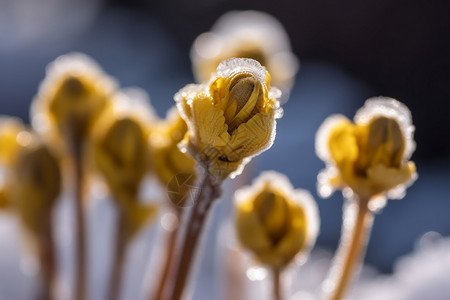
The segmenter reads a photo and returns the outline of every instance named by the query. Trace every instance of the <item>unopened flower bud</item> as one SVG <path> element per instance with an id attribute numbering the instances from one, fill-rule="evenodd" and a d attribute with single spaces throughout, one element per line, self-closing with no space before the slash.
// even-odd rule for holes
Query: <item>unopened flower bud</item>
<path id="1" fill-rule="evenodd" d="M 231 59 L 221 63 L 217 69 L 217 74 L 208 85 L 189 85 L 174 96 L 181 115 L 188 125 L 189 130 L 185 137 L 184 144 L 188 152 L 212 174 L 221 180 L 229 176 L 233 177 L 239 174 L 245 164 L 254 156 L 266 150 L 272 145 L 275 135 L 276 119 L 282 115 L 277 98 L 281 95 L 278 89 L 270 87 L 270 76 L 258 62 L 250 59 Z"/>
<path id="2" fill-rule="evenodd" d="M 94 123 L 100 115 L 109 105 L 109 101 L 115 91 L 115 82 L 105 74 L 95 62 L 83 54 L 76 53 L 59 57 L 54 62 L 50 64 L 47 71 L 47 75 L 40 87 L 39 92 L 34 101 L 32 106 L 31 115 L 32 123 L 36 130 L 47 135 L 52 129 L 56 129 L 58 135 L 63 137 L 71 143 L 76 143 L 87 137 Z"/>
<path id="3" fill-rule="evenodd" d="M 32 232 L 41 235 L 47 225 L 47 219 L 51 218 L 51 213 L 55 203 L 61 191 L 61 172 L 59 163 L 57 159 L 47 146 L 41 144 L 35 147 L 29 147 L 32 149 L 22 149 L 16 164 L 13 169 L 13 204 L 17 210 L 25 227 Z"/>
<path id="4" fill-rule="evenodd" d="M 241 189 L 236 192 L 236 229 L 240 243 L 248 250 L 252 252 L 257 260 L 266 265 L 276 268 L 284 268 L 300 252 L 306 254 L 314 243 L 318 232 L 319 221 L 316 204 L 310 194 L 303 190 L 294 190 L 288 179 L 284 176 L 275 172 L 265 172 L 254 182 L 253 186 Z"/>
<path id="5" fill-rule="evenodd" d="M 402 104 L 394 99 L 386 98 L 374 98 L 368 100 L 363 108 L 359 110 L 355 117 L 355 123 L 351 122 L 342 116 L 333 116 L 326 120 L 317 133 L 316 148 L 319 156 L 328 163 L 328 171 L 323 172 L 319 177 L 325 185 L 323 190 L 327 191 L 335 187 L 349 187 L 360 197 L 367 199 L 389 193 L 389 197 L 395 198 L 403 196 L 404 187 L 417 177 L 414 163 L 408 160 L 412 153 L 415 146 L 412 136 L 414 128 L 411 123 L 410 111 Z M 402 191 L 397 195 L 389 192 L 394 189 Z M 333 168 L 337 168 L 337 172 L 332 172 Z M 321 187 L 319 182 L 319 193 Z"/>
<path id="6" fill-rule="evenodd" d="M 120 190 L 121 193 L 126 193 L 134 197 L 138 194 L 138 189 L 147 169 L 148 153 L 147 141 L 142 126 L 138 121 L 131 118 L 124 118 L 114 121 L 104 134 L 95 141 L 94 152 L 96 164 L 98 168 L 106 180 L 111 190 Z"/>

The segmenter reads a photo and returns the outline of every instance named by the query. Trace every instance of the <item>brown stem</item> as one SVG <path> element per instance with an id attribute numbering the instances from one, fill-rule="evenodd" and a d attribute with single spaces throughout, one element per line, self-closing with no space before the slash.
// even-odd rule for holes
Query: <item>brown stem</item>
<path id="1" fill-rule="evenodd" d="M 174 261 L 175 248 L 180 226 L 177 226 L 175 229 L 168 233 L 165 244 L 166 244 L 167 254 L 166 254 L 160 281 L 157 287 L 156 293 L 153 299 L 156 300 L 163 300 L 164 288 L 166 287 L 171 269 L 172 269 L 172 264 Z M 179 222 L 181 219 L 182 211 L 180 208 L 176 208 L 175 212 Z"/>
<path id="2" fill-rule="evenodd" d="M 343 229 L 339 249 L 335 257 L 328 281 L 332 290 L 329 291 L 328 299 L 333 300 L 339 300 L 344 297 L 355 276 L 355 272 L 364 254 L 373 222 L 373 215 L 368 207 L 369 199 L 348 199 L 344 209 Z"/>
<path id="3" fill-rule="evenodd" d="M 206 173 L 203 178 L 199 193 L 198 198 L 194 205 L 193 210 L 189 218 L 184 238 L 181 249 L 181 255 L 178 260 L 178 264 L 175 275 L 175 281 L 173 289 L 168 299 L 175 300 L 180 300 L 183 294 L 187 279 L 194 256 L 199 237 L 202 231 L 206 217 L 213 201 L 219 197 L 219 184 L 214 180 L 210 174 Z"/>
<path id="4" fill-rule="evenodd" d="M 273 292 L 274 300 L 283 300 L 282 288 L 281 283 L 281 270 L 278 268 L 273 268 L 272 273 L 273 271 Z"/>
<path id="5" fill-rule="evenodd" d="M 47 215 L 49 216 L 43 217 L 43 222 L 47 223 L 43 226 L 45 227 L 44 233 L 39 236 L 38 243 L 38 253 L 40 262 L 41 270 L 43 277 L 43 287 L 42 294 L 40 299 L 45 300 L 53 300 L 58 299 L 56 292 L 56 268 L 57 270 L 56 263 L 55 252 L 53 236 L 52 231 L 52 224 L 51 215 Z"/>
<path id="6" fill-rule="evenodd" d="M 117 231 L 115 251 L 115 256 L 110 276 L 109 287 L 109 295 L 107 299 L 112 300 L 118 300 L 121 292 L 121 284 L 122 280 L 126 254 L 126 250 L 128 243 L 128 237 L 126 224 L 126 220 L 123 213 L 120 214 L 117 226 Z"/>
<path id="7" fill-rule="evenodd" d="M 82 144 L 74 145 L 75 183 L 75 192 L 76 196 L 75 203 L 75 208 L 77 232 L 76 239 L 76 263 L 75 286 L 75 300 L 85 300 L 86 296 L 86 283 L 85 279 L 86 273 L 86 244 L 84 212 L 84 174 L 83 165 Z"/>

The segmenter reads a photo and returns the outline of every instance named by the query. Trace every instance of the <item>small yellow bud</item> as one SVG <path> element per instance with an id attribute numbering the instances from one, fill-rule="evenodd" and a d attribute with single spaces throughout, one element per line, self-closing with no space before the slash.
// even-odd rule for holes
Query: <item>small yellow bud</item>
<path id="1" fill-rule="evenodd" d="M 393 189 L 404 190 L 404 185 L 410 183 L 416 176 L 414 163 L 408 160 L 415 146 L 412 138 L 413 128 L 409 111 L 403 104 L 393 99 L 385 98 L 368 100 L 363 108 L 355 116 L 356 125 L 352 123 L 344 117 L 334 116 L 326 120 L 318 132 L 316 147 L 319 156 L 327 162 L 329 170 L 320 174 L 320 178 L 324 179 L 324 183 L 336 187 L 349 187 L 361 198 L 369 199 L 376 196 L 388 193 Z M 390 193 L 388 197 L 396 197 Z M 332 171 L 335 166 L 337 172 Z M 325 191 L 329 189 L 325 184 Z"/>
<path id="2" fill-rule="evenodd" d="M 106 131 L 103 136 L 99 136 L 94 143 L 94 157 L 97 167 L 106 180 L 110 188 L 113 192 L 118 191 L 137 197 L 139 186 L 147 170 L 148 152 L 147 140 L 142 126 L 138 121 L 131 118 L 123 118 L 114 121 Z"/>
<path id="3" fill-rule="evenodd" d="M 33 125 L 37 131 L 47 134 L 52 129 L 57 129 L 58 134 L 73 142 L 78 142 L 87 137 L 94 123 L 100 115 L 109 105 L 109 101 L 115 91 L 115 85 L 114 81 L 104 74 L 98 65 L 88 57 L 82 54 L 75 53 L 59 57 L 52 63 L 49 66 L 46 77 L 40 87 L 39 92 L 33 103 L 31 113 L 31 117 Z"/>
<path id="4" fill-rule="evenodd" d="M 189 85 L 174 96 L 181 115 L 188 125 L 189 130 L 185 137 L 184 144 L 188 152 L 212 174 L 221 180 L 229 176 L 233 177 L 239 174 L 246 163 L 254 156 L 266 150 L 272 145 L 275 135 L 276 119 L 280 117 L 282 112 L 277 99 L 280 95 L 279 89 L 269 87 L 270 76 L 258 62 L 250 59 L 231 59 L 221 63 L 217 69 L 217 76 L 213 77 L 209 85 Z"/>
<path id="5" fill-rule="evenodd" d="M 22 149 L 18 156 L 17 164 L 13 167 L 12 174 L 13 181 L 12 190 L 12 199 L 13 205 L 18 212 L 25 227 L 31 232 L 38 235 L 46 231 L 47 222 L 46 220 L 50 218 L 53 207 L 61 191 L 61 172 L 59 162 L 52 152 L 44 145 L 40 144 L 36 146 Z"/>
<path id="6" fill-rule="evenodd" d="M 108 128 L 99 130 L 94 137 L 93 153 L 96 165 L 101 174 L 105 179 L 107 184 L 118 207 L 123 214 L 126 220 L 127 237 L 131 237 L 135 234 L 145 225 L 153 219 L 157 210 L 157 206 L 144 204 L 139 201 L 139 190 L 148 168 L 149 153 L 145 126 L 136 118 L 124 116 L 113 121 Z"/>
<path id="7" fill-rule="evenodd" d="M 319 221 L 316 204 L 310 194 L 303 190 L 294 190 L 288 179 L 284 176 L 275 172 L 265 172 L 254 182 L 253 186 L 241 189 L 236 192 L 236 229 L 240 244 L 253 253 L 257 260 L 266 265 L 276 268 L 284 268 L 299 252 L 306 253 L 314 243 L 318 233 Z"/>

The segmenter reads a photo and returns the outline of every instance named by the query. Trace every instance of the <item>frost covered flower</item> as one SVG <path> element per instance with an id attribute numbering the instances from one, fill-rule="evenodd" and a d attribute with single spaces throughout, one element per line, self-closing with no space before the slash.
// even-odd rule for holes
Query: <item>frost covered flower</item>
<path id="1" fill-rule="evenodd" d="M 85 55 L 80 53 L 73 53 L 65 55 L 59 57 L 47 67 L 46 77 L 40 86 L 39 91 L 33 102 L 31 109 L 31 120 L 34 128 L 41 133 L 53 136 L 61 136 L 68 140 L 65 142 L 73 143 L 85 139 L 89 133 L 94 123 L 108 105 L 111 97 L 114 94 L 116 87 L 114 80 L 107 76 L 96 63 L 92 59 Z"/>
<path id="2" fill-rule="evenodd" d="M 405 188 L 413 182 L 417 176 L 414 163 L 409 160 L 415 148 L 413 137 L 414 128 L 411 121 L 411 113 L 405 105 L 394 99 L 390 98 L 379 97 L 368 99 L 363 107 L 356 113 L 353 123 L 342 115 L 334 115 L 325 120 L 319 129 L 316 136 L 316 151 L 319 157 L 326 162 L 327 168 L 318 175 L 319 193 L 325 197 L 330 195 L 334 188 L 344 188 L 348 187 L 361 198 L 368 199 L 375 197 L 403 198 Z"/>
<path id="3" fill-rule="evenodd" d="M 262 66 L 255 60 L 240 58 L 235 58 L 222 62 L 217 69 L 217 75 L 213 76 L 209 84 L 189 85 L 179 91 L 175 96 L 179 112 L 188 125 L 188 131 L 183 142 L 187 151 L 213 175 L 220 180 L 238 175 L 250 158 L 266 150 L 272 145 L 275 135 L 276 119 L 281 117 L 282 111 L 277 100 L 280 96 L 280 91 L 274 87 L 270 88 L 270 76 Z"/>
<path id="4" fill-rule="evenodd" d="M 243 188 L 237 191 L 235 196 L 236 208 L 236 229 L 240 243 L 254 254 L 257 260 L 264 264 L 274 268 L 284 268 L 299 252 L 307 253 L 314 244 L 319 230 L 319 217 L 316 204 L 309 192 L 299 189 L 294 190 L 288 178 L 281 174 L 272 171 L 263 173 L 255 181 L 252 186 Z"/>
<path id="5" fill-rule="evenodd" d="M 282 90 L 284 97 L 286 100 L 292 85 L 299 66 L 298 60 L 291 50 L 289 39 L 281 23 L 269 14 L 263 12 L 253 11 L 231 11 L 220 17 L 212 28 L 210 32 L 204 33 L 197 38 L 194 43 L 191 50 L 191 59 L 193 63 L 194 73 L 198 82 L 202 82 L 207 81 L 214 72 L 221 61 L 235 57 L 250 58 L 256 60 L 267 68 L 271 75 L 273 84 Z"/>
<path id="6" fill-rule="evenodd" d="M 152 111 L 146 95 L 141 90 L 133 89 L 119 93 L 112 100 L 111 114 L 105 114 L 98 123 L 93 133 L 92 151 L 96 167 L 104 178 L 113 195 L 116 203 L 128 219 L 128 223 L 131 224 L 131 233 L 134 233 L 154 216 L 157 206 L 140 204 L 138 197 L 141 184 L 149 169 L 149 159 L 150 155 L 148 143 L 149 127 L 149 121 L 152 117 Z"/>

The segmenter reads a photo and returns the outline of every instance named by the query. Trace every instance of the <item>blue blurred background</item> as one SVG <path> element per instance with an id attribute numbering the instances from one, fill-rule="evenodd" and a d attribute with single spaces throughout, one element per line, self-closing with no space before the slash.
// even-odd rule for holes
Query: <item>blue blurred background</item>
<path id="1" fill-rule="evenodd" d="M 309 0 L 243 1 L 238 4 L 225 0 L 156 1 L 142 0 L 38 0 L 0 0 L 0 114 L 18 116 L 27 122 L 29 106 L 45 73 L 45 66 L 58 56 L 68 52 L 81 51 L 96 59 L 108 74 L 116 78 L 122 86 L 140 86 L 148 92 L 157 112 L 162 116 L 173 104 L 173 94 L 185 85 L 194 81 L 189 58 L 190 45 L 198 35 L 209 30 L 217 18 L 230 9 L 252 9 L 266 11 L 278 19 L 285 27 L 290 37 L 294 53 L 300 58 L 301 66 L 289 101 L 284 105 L 285 115 L 279 122 L 278 132 L 274 147 L 256 159 L 251 170 L 251 177 L 266 169 L 274 169 L 288 175 L 295 186 L 309 189 L 318 201 L 322 222 L 318 245 L 333 250 L 336 246 L 340 231 L 342 196 L 337 193 L 330 199 L 320 200 L 315 189 L 316 175 L 324 166 L 314 153 L 314 135 L 321 122 L 331 113 L 342 113 L 351 117 L 367 98 L 374 96 L 390 96 L 403 102 L 411 109 L 416 131 L 417 149 L 413 156 L 419 175 L 418 181 L 408 189 L 406 197 L 399 201 L 390 201 L 382 213 L 376 217 L 366 261 L 384 272 L 390 272 L 396 258 L 411 251 L 416 240 L 427 231 L 436 231 L 443 235 L 450 235 L 450 42 L 449 1 L 400 1 L 380 0 L 358 1 Z M 223 203 L 215 207 L 218 221 L 227 209 Z"/>

